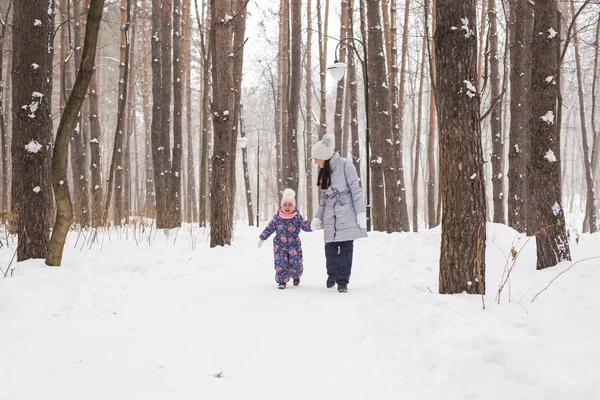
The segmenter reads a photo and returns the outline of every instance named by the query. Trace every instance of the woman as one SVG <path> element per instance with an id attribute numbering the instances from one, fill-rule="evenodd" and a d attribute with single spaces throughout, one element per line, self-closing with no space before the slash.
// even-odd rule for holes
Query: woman
<path id="1" fill-rule="evenodd" d="M 326 288 L 331 288 L 337 283 L 338 292 L 346 292 L 351 272 L 353 255 L 353 241 L 367 236 L 365 207 L 357 173 L 353 164 L 349 159 L 343 158 L 334 150 L 334 136 L 327 134 L 312 146 L 312 155 L 315 163 L 320 167 L 317 184 L 322 189 L 320 203 L 315 216 L 311 224 L 313 231 L 323 226 L 324 232 L 327 277 Z"/>

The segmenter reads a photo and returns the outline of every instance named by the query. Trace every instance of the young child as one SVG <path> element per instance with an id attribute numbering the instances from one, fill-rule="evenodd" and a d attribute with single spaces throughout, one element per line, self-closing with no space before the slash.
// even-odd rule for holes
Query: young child
<path id="1" fill-rule="evenodd" d="M 294 286 L 298 286 L 303 270 L 303 265 L 301 241 L 299 237 L 300 229 L 309 232 L 312 230 L 309 222 L 301 216 L 296 208 L 295 195 L 294 190 L 288 188 L 284 190 L 279 211 L 265 228 L 259 237 L 258 247 L 261 248 L 263 243 L 274 231 L 276 234 L 273 242 L 275 277 L 279 289 L 285 289 L 288 281 L 292 278 Z"/>

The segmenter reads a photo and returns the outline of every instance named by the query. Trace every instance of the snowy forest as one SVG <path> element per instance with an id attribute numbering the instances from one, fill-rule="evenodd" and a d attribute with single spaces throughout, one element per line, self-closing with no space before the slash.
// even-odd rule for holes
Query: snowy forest
<path id="1" fill-rule="evenodd" d="M 600 391 L 597 339 L 600 329 L 584 312 L 571 314 L 570 306 L 591 311 L 599 302 L 591 296 L 600 277 L 597 187 L 600 183 L 600 131 L 597 98 L 600 68 L 600 0 L 0 0 L 0 279 L 0 341 L 17 344 L 14 349 L 0 348 L 0 356 L 25 369 L 35 362 L 33 354 L 20 360 L 36 322 L 26 322 L 25 313 L 34 312 L 41 327 L 46 315 L 67 315 L 71 325 L 89 319 L 85 333 L 104 325 L 97 312 L 129 313 L 137 318 L 120 321 L 113 329 L 156 329 L 118 370 L 141 367 L 145 347 L 170 336 L 168 325 L 188 328 L 181 343 L 194 342 L 194 331 L 203 342 L 239 341 L 224 353 L 194 349 L 209 398 L 278 398 L 259 385 L 267 380 L 234 355 L 250 351 L 268 370 L 281 360 L 261 341 L 267 330 L 275 336 L 278 328 L 294 339 L 307 323 L 308 342 L 297 347 L 306 353 L 291 370 L 311 383 L 289 398 L 321 398 L 338 394 L 315 371 L 327 372 L 326 363 L 309 373 L 302 368 L 320 363 L 318 327 L 328 323 L 318 304 L 339 308 L 344 321 L 333 333 L 357 332 L 334 346 L 363 349 L 335 360 L 333 377 L 355 382 L 341 391 L 351 399 L 398 398 L 403 389 L 414 399 L 464 398 L 591 399 Z M 364 198 L 368 238 L 355 244 L 354 298 L 345 305 L 324 296 L 294 298 L 272 307 L 266 288 L 272 262 L 268 249 L 256 249 L 255 240 L 279 208 L 285 188 L 293 189 L 298 212 L 310 222 L 323 200 L 312 146 L 328 133 L 335 137 L 335 150 L 355 166 Z M 114 373 L 114 384 L 100 389 L 84 379 L 66 399 L 85 398 L 91 387 L 102 398 L 166 398 L 173 389 L 181 399 L 197 391 L 175 374 L 138 392 L 152 378 L 136 371 L 130 387 Z M 211 303 L 232 280 L 233 271 L 250 285 L 248 305 L 301 315 L 290 327 L 281 328 L 233 300 L 218 300 L 214 311 L 202 314 L 215 333 L 201 333 L 201 322 L 180 322 L 190 318 L 189 302 Z M 306 274 L 299 289 L 324 286 L 323 232 L 302 233 Z M 12 398 L 56 398 L 57 383 L 44 382 L 45 397 L 0 365 L 0 391 Z M 125 351 L 108 325 L 90 336 L 99 337 L 111 362 L 103 360 L 99 349 L 90 373 L 100 374 Z M 475 363 L 459 326 L 486 324 L 471 309 L 490 310 L 488 327 L 476 328 Z M 509 336 L 515 329 L 548 341 L 517 355 L 529 338 L 498 343 L 493 329 Z M 263 320 L 265 329 L 251 328 L 245 340 L 235 336 L 233 322 L 222 323 L 223 314 L 230 312 L 249 325 Z M 502 376 L 465 390 L 480 375 L 497 373 L 490 365 L 500 364 L 520 377 Z M 176 344 L 179 353 L 159 353 L 184 371 L 190 365 L 185 344 Z M 168 323 L 161 327 L 130 294 L 155 307 Z M 418 337 L 435 342 L 434 330 L 447 339 L 417 350 L 406 344 Z M 84 359 L 85 343 L 70 343 L 66 355 Z M 454 363 L 464 367 L 466 376 L 451 383 Z M 522 365 L 527 359 L 542 367 L 539 377 Z M 413 361 L 413 370 L 392 356 L 396 350 Z M 168 362 L 150 352 L 159 374 Z M 563 332 L 569 345 L 553 342 L 555 329 Z M 36 365 L 34 376 L 45 376 L 51 365 Z M 429 307 L 427 312 L 407 311 L 402 304 Z M 420 358 L 423 354 L 444 359 L 435 366 Z M 565 383 L 551 381 L 560 374 L 579 377 Z M 453 305 L 464 312 L 456 321 L 448 315 Z M 566 359 L 563 367 L 552 366 L 551 355 Z M 516 307 L 503 315 L 497 307 L 506 302 Z M 173 303 L 164 304 L 154 297 L 162 291 Z M 57 338 L 69 328 L 48 326 Z M 53 348 L 47 361 L 60 359 L 61 350 Z M 411 319 L 417 333 L 398 327 Z M 587 287 L 590 294 L 582 300 L 573 293 Z M 566 355 L 578 339 L 583 350 Z M 547 319 L 535 326 L 535 309 Z M 44 296 L 62 299 L 53 308 Z M 307 316 L 301 305 L 310 303 L 313 314 Z M 137 339 L 128 332 L 123 342 L 133 344 Z M 565 319 L 582 331 L 567 331 Z M 400 384 L 393 380 L 400 373 L 409 374 Z M 432 390 L 422 388 L 434 373 Z M 46 344 L 34 338 L 38 351 Z M 213 379 L 229 383 L 217 388 Z"/>

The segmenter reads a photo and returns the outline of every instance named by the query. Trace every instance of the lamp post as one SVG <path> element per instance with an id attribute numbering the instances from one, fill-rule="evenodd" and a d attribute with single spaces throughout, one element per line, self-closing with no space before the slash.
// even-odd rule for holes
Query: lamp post
<path id="1" fill-rule="evenodd" d="M 334 52 L 335 56 L 334 63 L 326 68 L 335 81 L 339 81 L 344 77 L 347 67 L 346 63 L 338 61 L 338 56 L 339 46 L 343 43 L 353 49 L 362 66 L 363 77 L 364 81 L 364 87 L 366 126 L 365 130 L 366 136 L 365 140 L 366 158 L 366 207 L 367 229 L 369 232 L 371 229 L 371 213 L 370 190 L 370 136 L 369 113 L 369 86 L 367 70 L 367 54 L 365 44 L 360 40 L 353 37 L 347 37 L 338 41 Z M 363 49 L 363 58 L 356 48 L 350 41 L 355 41 L 360 43 Z"/>
<path id="2" fill-rule="evenodd" d="M 244 131 L 248 127 L 253 127 L 257 132 L 257 162 L 256 193 L 256 227 L 259 227 L 259 211 L 260 187 L 259 182 L 260 184 L 260 179 L 259 175 L 260 169 L 260 129 L 254 125 L 244 125 Z"/>

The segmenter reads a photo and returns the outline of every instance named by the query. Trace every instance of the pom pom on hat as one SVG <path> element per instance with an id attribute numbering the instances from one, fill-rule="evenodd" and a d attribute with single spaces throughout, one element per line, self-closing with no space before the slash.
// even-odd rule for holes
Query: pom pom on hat
<path id="1" fill-rule="evenodd" d="M 282 207 L 284 203 L 288 202 L 292 204 L 295 209 L 296 205 L 295 196 L 295 192 L 294 190 L 290 188 L 285 188 L 287 189 L 284 189 L 281 201 L 281 205 Z"/>
<path id="2" fill-rule="evenodd" d="M 325 134 L 321 140 L 313 144 L 312 151 L 312 157 L 315 159 L 325 160 L 329 160 L 333 156 L 334 152 L 334 136 L 330 134 Z"/>

